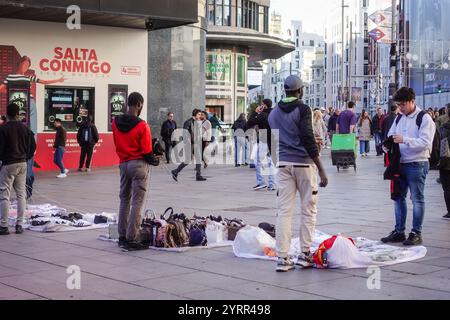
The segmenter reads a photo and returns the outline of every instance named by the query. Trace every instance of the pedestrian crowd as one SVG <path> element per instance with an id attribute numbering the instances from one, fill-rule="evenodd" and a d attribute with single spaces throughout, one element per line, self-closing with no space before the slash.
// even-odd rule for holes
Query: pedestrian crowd
<path id="1" fill-rule="evenodd" d="M 380 241 L 386 243 L 402 243 L 406 246 L 423 244 L 422 232 L 426 208 L 424 195 L 426 178 L 431 169 L 439 169 L 447 210 L 446 219 L 450 218 L 450 136 L 449 105 L 435 113 L 433 109 L 423 110 L 417 106 L 415 92 L 409 88 L 401 88 L 395 93 L 389 113 L 379 107 L 373 116 L 366 109 L 357 115 L 355 102 L 348 102 L 346 110 L 320 108 L 313 110 L 302 101 L 304 84 L 298 76 L 290 76 L 284 81 L 285 97 L 275 105 L 271 100 L 265 99 L 247 115 L 242 112 L 231 126 L 231 137 L 234 148 L 234 167 L 254 167 L 256 183 L 252 190 L 276 192 L 277 202 L 276 242 L 278 259 L 276 269 L 280 272 L 290 271 L 297 266 L 304 268 L 312 266 L 311 247 L 316 226 L 320 189 L 328 186 L 328 178 L 320 155 L 332 146 L 335 135 L 355 135 L 359 143 L 359 156 L 369 158 L 371 141 L 375 144 L 376 156 L 384 156 L 386 169 L 385 178 L 392 181 L 391 194 L 394 205 L 395 229 Z M 217 155 L 220 141 L 227 139 L 225 125 L 216 114 L 196 108 L 179 129 L 174 112 L 169 112 L 159 131 L 164 148 L 161 153 L 148 124 L 139 117 L 146 103 L 141 93 L 133 92 L 128 97 L 126 114 L 113 118 L 112 129 L 116 152 L 120 160 L 119 246 L 128 250 L 140 250 L 145 248 L 138 238 L 142 212 L 149 186 L 151 167 L 160 165 L 163 160 L 168 164 L 179 164 L 170 174 L 177 183 L 181 172 L 192 162 L 195 166 L 195 180 L 199 182 L 208 181 L 201 172 L 210 165 L 211 155 Z M 0 236 L 9 234 L 8 224 L 11 190 L 15 189 L 18 205 L 16 233 L 22 233 L 27 198 L 31 197 L 34 178 L 33 170 L 36 147 L 35 134 L 19 120 L 19 107 L 11 103 L 7 108 L 7 118 L 0 117 L 0 203 L 1 217 Z M 91 118 L 87 117 L 77 130 L 77 141 L 81 149 L 78 172 L 90 172 L 95 149 L 100 140 L 99 133 Z M 54 162 L 59 170 L 58 179 L 67 178 L 69 171 L 64 164 L 64 156 L 67 144 L 67 133 L 61 120 L 55 119 Z M 300 251 L 295 263 L 288 255 L 292 236 L 292 226 L 297 194 L 301 202 Z M 407 195 L 410 191 L 413 205 L 413 221 L 410 234 L 406 237 Z"/>

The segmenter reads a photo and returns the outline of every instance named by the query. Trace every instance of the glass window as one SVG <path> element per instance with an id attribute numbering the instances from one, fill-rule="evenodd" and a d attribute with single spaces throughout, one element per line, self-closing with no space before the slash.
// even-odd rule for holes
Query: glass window
<path id="1" fill-rule="evenodd" d="M 223 9 L 223 25 L 226 26 L 231 26 L 231 11 L 230 0 L 223 0 L 224 4 Z"/>
<path id="2" fill-rule="evenodd" d="M 265 20 L 264 13 L 264 8 L 263 6 L 259 6 L 259 22 L 258 31 L 263 32 L 264 32 L 264 24 Z"/>
<path id="3" fill-rule="evenodd" d="M 223 16 L 222 12 L 223 8 L 221 5 L 216 5 L 215 14 L 215 25 L 220 26 L 223 24 Z"/>
<path id="4" fill-rule="evenodd" d="M 215 9 L 214 4 L 214 0 L 209 0 L 208 3 L 208 11 L 209 23 L 210 25 L 214 25 L 215 21 L 215 13 L 214 15 Z"/>
<path id="5" fill-rule="evenodd" d="M 221 54 L 207 54 L 206 59 L 206 81 L 213 81 L 227 83 L 231 83 L 231 55 Z"/>
<path id="6" fill-rule="evenodd" d="M 237 0 L 237 27 L 242 27 L 242 0 Z"/>
<path id="7" fill-rule="evenodd" d="M 246 57 L 244 56 L 238 56 L 237 59 L 238 70 L 237 77 L 237 85 L 240 86 L 245 86 L 246 78 Z"/>

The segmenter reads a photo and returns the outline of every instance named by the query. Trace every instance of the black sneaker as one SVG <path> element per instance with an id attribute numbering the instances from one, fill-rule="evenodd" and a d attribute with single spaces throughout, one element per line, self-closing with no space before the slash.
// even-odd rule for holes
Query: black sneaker
<path id="1" fill-rule="evenodd" d="M 196 177 L 196 181 L 207 181 L 207 179 L 201 176 L 197 176 L 199 177 Z"/>
<path id="2" fill-rule="evenodd" d="M 176 183 L 177 181 L 178 183 L 178 173 L 174 170 L 175 171 L 171 171 L 172 177 Z"/>
<path id="3" fill-rule="evenodd" d="M 0 227 L 0 235 L 7 235 L 11 234 L 9 232 L 9 228 L 7 227 Z"/>
<path id="4" fill-rule="evenodd" d="M 408 239 L 405 241 L 403 243 L 404 246 L 414 246 L 421 245 L 423 242 L 422 237 L 421 235 L 414 232 L 411 232 L 409 235 Z"/>
<path id="5" fill-rule="evenodd" d="M 139 251 L 148 249 L 148 246 L 143 245 L 141 242 L 133 241 L 126 241 L 126 244 L 124 248 L 125 249 L 129 251 Z"/>
<path id="6" fill-rule="evenodd" d="M 24 231 L 22 226 L 20 225 L 16 225 L 15 229 L 15 233 L 18 234 L 23 234 Z"/>
<path id="7" fill-rule="evenodd" d="M 406 240 L 406 236 L 404 233 L 400 233 L 396 231 L 393 231 L 389 236 L 381 239 L 381 242 L 386 243 L 400 243 L 405 241 Z"/>
<path id="8" fill-rule="evenodd" d="M 126 238 L 124 237 L 119 237 L 119 241 L 118 244 L 119 248 L 125 248 L 126 246 Z"/>
<path id="9" fill-rule="evenodd" d="M 444 216 L 442 217 L 445 219 L 450 219 L 450 213 L 448 213 Z"/>

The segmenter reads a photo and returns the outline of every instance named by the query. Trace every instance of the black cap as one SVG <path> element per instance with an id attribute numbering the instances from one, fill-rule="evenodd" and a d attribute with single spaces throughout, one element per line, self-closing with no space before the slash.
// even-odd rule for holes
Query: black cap
<path id="1" fill-rule="evenodd" d="M 304 86 L 302 81 L 298 76 L 292 75 L 290 76 L 289 76 L 285 79 L 284 86 L 285 91 L 291 92 L 300 90 Z"/>

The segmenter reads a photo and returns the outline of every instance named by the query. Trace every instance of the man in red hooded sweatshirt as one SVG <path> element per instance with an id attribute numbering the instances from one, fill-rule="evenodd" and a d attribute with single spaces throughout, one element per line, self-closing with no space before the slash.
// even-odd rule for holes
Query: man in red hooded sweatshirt
<path id="1" fill-rule="evenodd" d="M 118 229 L 119 235 L 119 247 L 132 251 L 146 249 L 138 240 L 138 234 L 141 218 L 141 214 L 148 187 L 148 183 L 150 171 L 150 165 L 156 165 L 152 145 L 152 137 L 150 129 L 147 123 L 139 118 L 144 106 L 144 99 L 141 94 L 135 92 L 130 94 L 128 98 L 128 113 L 115 118 L 112 125 L 115 145 L 117 154 L 120 159 L 120 203 Z"/>

